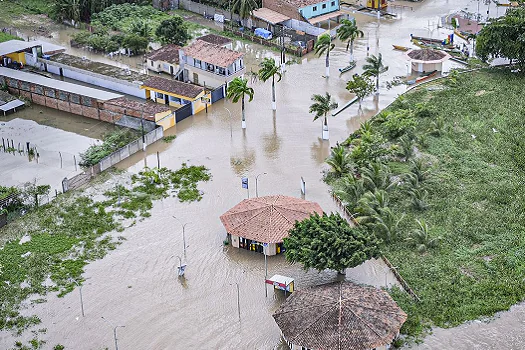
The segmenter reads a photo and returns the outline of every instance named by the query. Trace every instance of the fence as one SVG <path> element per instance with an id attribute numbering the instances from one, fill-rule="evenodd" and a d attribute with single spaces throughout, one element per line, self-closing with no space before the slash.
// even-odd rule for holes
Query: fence
<path id="1" fill-rule="evenodd" d="M 260 37 L 255 36 L 250 33 L 246 33 L 233 29 L 225 27 L 224 31 L 230 32 L 237 36 L 268 47 L 272 47 L 280 49 L 282 47 L 278 44 L 267 40 Z M 299 47 L 295 49 L 289 47 L 285 47 L 285 52 L 301 57 L 311 51 L 310 48 L 313 48 L 313 40 L 306 43 L 307 47 Z"/>
<path id="2" fill-rule="evenodd" d="M 127 145 L 105 157 L 100 162 L 89 168 L 85 169 L 82 173 L 75 176 L 70 179 L 65 178 L 62 182 L 63 192 L 81 187 L 83 185 L 89 182 L 92 177 L 116 164 L 143 149 L 144 145 L 142 137 L 133 141 Z M 145 144 L 151 144 L 163 137 L 163 128 L 159 127 L 144 135 Z"/>
<path id="3" fill-rule="evenodd" d="M 241 19 L 239 15 L 234 13 L 230 14 L 228 10 L 219 9 L 211 6 L 191 1 L 192 0 L 179 0 L 179 8 L 184 9 L 191 12 L 200 14 L 207 17 L 214 17 L 215 14 L 223 15 L 225 19 L 230 20 L 231 15 L 233 21 L 240 21 Z"/>
<path id="4" fill-rule="evenodd" d="M 421 300 L 402 277 L 397 270 L 383 254 L 381 257 L 382 259 L 395 276 L 398 281 L 406 292 L 416 300 L 420 302 Z M 332 197 L 336 203 L 339 208 L 343 211 L 343 215 L 347 220 L 352 222 L 355 225 L 359 225 L 359 224 L 353 215 L 349 212 L 347 208 L 335 193 L 332 193 Z"/>

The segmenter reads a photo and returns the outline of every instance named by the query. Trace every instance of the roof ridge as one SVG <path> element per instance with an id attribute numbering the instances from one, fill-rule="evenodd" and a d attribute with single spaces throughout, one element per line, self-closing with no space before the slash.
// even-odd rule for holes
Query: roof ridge
<path id="1" fill-rule="evenodd" d="M 352 310 L 352 308 L 348 308 L 349 311 L 357 318 L 367 327 L 371 330 L 378 336 L 382 338 L 383 337 L 382 335 L 378 333 L 378 331 L 369 324 Z M 343 301 L 339 302 L 342 304 Z"/>

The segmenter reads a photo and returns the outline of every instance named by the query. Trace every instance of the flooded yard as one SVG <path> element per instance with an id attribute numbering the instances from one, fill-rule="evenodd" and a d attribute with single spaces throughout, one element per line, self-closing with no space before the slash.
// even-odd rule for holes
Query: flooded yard
<path id="1" fill-rule="evenodd" d="M 219 219 L 220 215 L 248 196 L 241 186 L 241 176 L 250 178 L 250 197 L 255 196 L 255 176 L 259 174 L 258 195 L 280 194 L 300 197 L 301 176 L 306 182 L 306 199 L 319 203 L 326 212 L 338 210 L 322 180 L 325 159 L 336 142 L 341 142 L 363 122 L 393 101 L 407 87 L 401 86 L 388 90 L 383 87 L 379 97 L 364 100 L 362 113 L 354 105 L 329 121 L 330 141 L 321 141 L 321 121 L 313 122 L 308 110 L 311 94 L 329 92 L 342 107 L 351 97 L 344 87 L 353 73 L 361 73 L 365 55 L 382 53 L 384 62 L 391 68 L 381 76 L 382 85 L 393 77 L 406 74 L 406 62 L 402 53 L 392 50 L 392 44 L 409 46 L 410 34 L 443 38 L 451 31 L 436 28 L 441 16 L 467 7 L 475 12 L 477 1 L 427 0 L 421 3 L 395 1 L 414 9 L 405 9 L 398 20 L 379 20 L 365 15 L 355 15 L 366 37 L 357 41 L 354 53 L 358 62 L 356 69 L 341 76 L 337 70 L 347 65 L 349 54 L 340 41 L 331 55 L 331 78 L 324 78 L 324 59 L 309 55 L 289 66 L 281 82 L 277 83 L 277 112 L 271 111 L 271 83 L 253 85 L 256 98 L 246 106 L 247 130 L 241 130 L 240 105 L 223 100 L 168 130 L 167 135 L 176 134 L 177 138 L 171 143 L 158 142 L 148 147 L 146 154 L 140 152 L 118 165 L 134 174 L 147 165 L 156 166 L 159 151 L 161 165 L 175 170 L 184 162 L 193 165 L 204 165 L 210 169 L 212 180 L 199 186 L 204 192 L 202 202 L 185 204 L 171 197 L 155 203 L 150 217 L 119 233 L 127 239 L 103 259 L 90 263 L 85 270 L 86 281 L 82 290 L 86 317 L 81 317 L 78 289 L 61 298 L 49 294 L 46 303 L 28 307 L 24 313 L 38 315 L 47 331 L 41 338 L 47 341 L 46 350 L 59 343 L 70 349 L 99 349 L 113 346 L 113 327 L 118 326 L 118 346 L 123 349 L 260 349 L 287 348 L 280 342 L 280 333 L 271 315 L 284 300 L 284 296 L 268 287 L 268 297 L 265 296 L 265 271 L 263 254 L 223 246 L 226 233 Z M 523 306 L 517 306 L 499 320 L 487 324 L 474 322 L 454 329 L 436 330 L 419 349 L 501 349 L 501 338 L 505 338 L 507 349 L 523 347 Z M 279 274 L 295 278 L 297 289 L 342 278 L 335 271 L 303 271 L 299 265 L 289 265 L 282 256 L 268 257 L 268 275 Z M 394 277 L 382 262 L 370 261 L 362 266 L 347 270 L 346 279 L 381 286 L 394 284 Z M 88 146 L 103 130 L 96 132 L 96 124 L 84 125 L 84 120 L 69 118 L 71 126 L 64 129 L 84 135 L 68 141 L 76 147 L 71 153 Z M 237 49 L 245 52 L 248 71 L 265 57 L 278 57 L 276 53 L 250 43 L 236 42 Z M 9 348 L 18 339 L 3 331 L 0 335 L 0 347 Z M 185 280 L 177 279 L 178 255 L 188 264 Z M 236 283 L 240 285 L 240 321 L 237 315 Z M 182 226 L 186 222 L 186 254 L 183 254 Z M 97 55 L 88 55 L 93 60 L 107 60 Z M 30 340 L 31 332 L 26 332 L 21 339 Z M 64 44 L 59 34 L 55 42 Z M 445 71 L 455 64 L 448 62 Z"/>

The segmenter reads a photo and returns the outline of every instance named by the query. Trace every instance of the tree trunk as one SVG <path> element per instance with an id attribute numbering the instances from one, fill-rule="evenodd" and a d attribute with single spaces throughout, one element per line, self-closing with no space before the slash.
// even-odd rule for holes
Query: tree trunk
<path id="1" fill-rule="evenodd" d="M 275 86 L 275 76 L 272 76 L 272 108 L 275 112 L 276 108 L 276 103 Z"/>
<path id="2" fill-rule="evenodd" d="M 242 101 L 242 128 L 245 129 L 246 129 L 246 125 L 245 112 L 245 101 L 244 96 L 243 94 Z"/>
<path id="3" fill-rule="evenodd" d="M 329 132 L 327 124 L 327 120 L 326 113 L 325 116 L 322 131 L 322 139 L 324 140 L 328 140 L 329 138 Z"/>
<path id="4" fill-rule="evenodd" d="M 354 42 L 355 41 L 351 40 L 350 47 L 350 62 L 354 61 L 353 50 L 353 46 Z"/>
<path id="5" fill-rule="evenodd" d="M 325 76 L 328 77 L 329 77 L 330 73 L 329 60 L 329 54 L 330 50 L 328 48 L 326 58 L 326 72 Z"/>
<path id="6" fill-rule="evenodd" d="M 379 74 L 377 74 L 376 77 L 376 93 L 379 94 Z"/>

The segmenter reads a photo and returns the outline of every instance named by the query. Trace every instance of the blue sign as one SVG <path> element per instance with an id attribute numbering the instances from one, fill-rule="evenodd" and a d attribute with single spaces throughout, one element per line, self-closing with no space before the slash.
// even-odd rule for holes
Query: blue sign
<path id="1" fill-rule="evenodd" d="M 242 188 L 247 189 L 248 189 L 248 179 L 247 177 L 243 177 L 242 180 Z"/>

